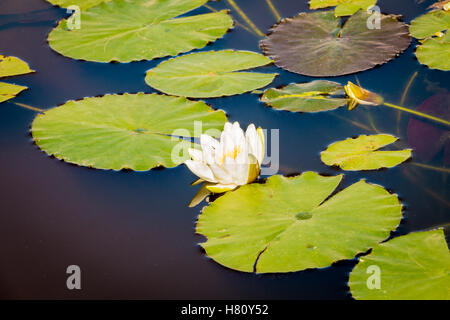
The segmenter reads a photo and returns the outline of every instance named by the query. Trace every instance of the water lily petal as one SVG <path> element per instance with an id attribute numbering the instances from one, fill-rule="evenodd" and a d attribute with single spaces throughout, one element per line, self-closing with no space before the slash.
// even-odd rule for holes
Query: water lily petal
<path id="1" fill-rule="evenodd" d="M 205 146 L 209 146 L 215 149 L 219 147 L 220 145 L 219 141 L 206 134 L 202 134 L 200 137 L 200 145 L 202 146 L 202 150 Z"/>
<path id="2" fill-rule="evenodd" d="M 217 181 L 222 184 L 228 184 L 233 183 L 233 178 L 232 174 L 225 169 L 225 168 L 220 166 L 216 164 L 211 164 L 210 167 Z"/>
<path id="3" fill-rule="evenodd" d="M 259 165 L 261 166 L 263 162 L 265 154 L 265 137 L 263 129 L 260 127 L 258 127 L 257 132 L 259 138 L 259 142 L 257 145 L 257 154 L 255 155 L 257 158 Z"/>
<path id="4" fill-rule="evenodd" d="M 211 182 L 217 182 L 210 168 L 205 164 L 201 162 L 191 160 L 187 160 L 185 163 L 188 168 L 196 175 L 204 180 Z"/>
<path id="5" fill-rule="evenodd" d="M 254 181 L 259 176 L 260 170 L 260 166 L 257 159 L 252 154 L 248 154 L 248 159 L 249 163 L 247 179 L 246 183 L 249 183 Z"/>
<path id="6" fill-rule="evenodd" d="M 188 152 L 191 158 L 195 161 L 203 162 L 203 155 L 202 151 L 197 149 L 190 148 L 189 147 Z"/>

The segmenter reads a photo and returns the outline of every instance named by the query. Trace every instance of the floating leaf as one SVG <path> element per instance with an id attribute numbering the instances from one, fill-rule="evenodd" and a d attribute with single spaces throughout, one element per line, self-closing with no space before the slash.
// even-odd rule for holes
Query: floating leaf
<path id="1" fill-rule="evenodd" d="M 0 103 L 15 97 L 19 93 L 28 88 L 25 86 L 20 86 L 18 85 L 1 82 L 0 83 Z"/>
<path id="2" fill-rule="evenodd" d="M 5 77 L 25 74 L 34 72 L 34 70 L 31 70 L 26 62 L 16 57 L 10 56 L 6 57 L 2 55 L 0 55 L 0 77 Z"/>
<path id="3" fill-rule="evenodd" d="M 50 46 L 55 50 L 65 56 L 78 59 L 101 62 L 117 61 L 122 62 L 150 59 L 173 55 L 203 47 L 209 42 L 214 41 L 222 36 L 233 24 L 231 17 L 224 11 L 178 18 L 174 18 L 204 4 L 208 0 L 175 0 L 171 1 L 157 0 L 138 0 L 132 1 L 116 0 L 100 4 L 85 11 L 81 14 L 81 28 L 68 30 L 66 20 L 62 20 L 54 30 L 49 34 L 48 39 Z"/>
<path id="4" fill-rule="evenodd" d="M 80 7 L 81 10 L 85 10 L 92 7 L 96 6 L 101 3 L 110 1 L 112 0 L 46 0 L 49 2 L 53 4 L 61 7 L 66 8 L 72 5 L 76 5 Z"/>
<path id="5" fill-rule="evenodd" d="M 238 71 L 266 65 L 273 61 L 268 58 L 255 52 L 243 51 L 223 50 L 221 51 L 215 51 L 194 53 L 171 59 L 163 62 L 155 68 L 148 70 L 145 80 L 147 84 L 167 94 L 189 97 L 204 98 L 235 95 L 263 87 L 271 83 L 277 74 L 260 73 L 250 72 L 236 72 Z"/>
<path id="6" fill-rule="evenodd" d="M 373 68 L 390 60 L 406 49 L 411 42 L 407 25 L 399 21 L 395 15 L 381 15 L 381 29 L 368 29 L 367 24 L 370 14 L 360 11 L 348 18 L 343 27 L 340 18 L 335 17 L 333 11 L 323 11 L 325 12 L 301 13 L 293 18 L 284 20 L 273 28 L 271 34 L 261 41 L 261 45 L 265 54 L 274 58 L 276 65 L 292 72 L 310 76 L 335 76 L 353 73 Z"/>
<path id="7" fill-rule="evenodd" d="M 411 22 L 410 31 L 412 36 L 418 39 L 424 39 L 432 36 L 439 32 L 442 32 L 450 28 L 450 13 L 442 10 L 438 10 L 427 13 L 415 19 Z"/>
<path id="8" fill-rule="evenodd" d="M 366 10 L 376 4 L 377 0 L 310 0 L 310 9 L 317 9 L 329 7 L 336 6 L 335 11 L 335 16 L 343 16 L 352 15 L 361 9 Z"/>
<path id="9" fill-rule="evenodd" d="M 450 71 L 450 34 L 445 37 L 438 38 L 432 38 L 424 41 L 424 43 L 417 48 L 416 55 L 420 63 L 427 65 L 430 69 L 437 69 L 446 71 Z"/>
<path id="10" fill-rule="evenodd" d="M 416 38 L 423 40 L 421 45 L 419 45 L 416 51 L 416 55 L 420 63 L 427 65 L 429 68 L 442 70 L 446 71 L 450 71 L 450 34 L 447 29 L 450 29 L 450 12 L 441 10 L 439 10 L 430 12 L 419 17 L 412 21 L 410 29 L 412 35 Z"/>
<path id="11" fill-rule="evenodd" d="M 450 255 L 443 230 L 439 229 L 431 231 L 411 233 L 394 239 L 376 246 L 369 255 L 362 257 L 350 275 L 349 287 L 354 298 L 362 300 L 450 300 Z M 379 289 L 375 288 L 369 289 L 372 284 L 370 277 L 372 270 L 378 269 L 380 278 Z"/>
<path id="12" fill-rule="evenodd" d="M 415 117 L 410 118 L 407 130 L 408 142 L 414 149 L 414 153 L 420 160 L 429 161 L 433 159 L 444 147 L 450 151 L 450 131 L 445 127 L 441 127 L 429 122 Z M 450 121 L 450 92 L 443 92 L 435 95 L 429 98 L 417 107 L 417 111 L 423 112 Z M 444 159 L 445 162 L 450 164 L 450 157 Z"/>
<path id="13" fill-rule="evenodd" d="M 64 105 L 48 110 L 43 114 L 36 117 L 32 125 L 32 134 L 37 145 L 47 153 L 70 163 L 102 169 L 109 169 L 118 170 L 126 168 L 138 171 L 145 171 L 158 166 L 173 167 L 180 164 L 171 157 L 176 145 L 189 145 L 191 143 L 175 136 L 188 137 L 198 136 L 201 132 L 194 131 L 194 121 L 202 121 L 202 131 L 214 128 L 218 130 L 222 129 L 227 119 L 223 111 L 214 111 L 203 102 L 190 101 L 185 98 L 151 94 L 139 94 L 107 95 L 102 97 L 88 98 L 78 101 L 68 101 Z M 182 128 L 189 131 L 183 133 Z"/>
<path id="14" fill-rule="evenodd" d="M 6 57 L 0 54 L 0 77 L 5 77 L 25 74 L 30 73 L 35 71 L 31 70 L 26 62 L 16 57 L 10 56 Z M 15 97 L 19 93 L 27 88 L 26 86 L 22 86 L 1 82 L 0 83 L 0 103 Z"/>
<path id="15" fill-rule="evenodd" d="M 338 166 L 344 170 L 352 171 L 365 170 L 371 170 L 383 168 L 391 168 L 405 161 L 411 157 L 411 149 L 395 151 L 375 151 L 398 140 L 399 139 L 391 135 L 382 134 L 376 135 L 362 135 L 357 138 L 351 138 L 331 144 L 326 150 L 321 153 L 321 160 L 326 164 L 330 166 Z"/>
<path id="16" fill-rule="evenodd" d="M 261 97 L 261 101 L 279 110 L 286 110 L 296 112 L 316 112 L 332 110 L 344 105 L 347 103 L 347 99 L 332 97 L 337 94 L 342 93 L 343 88 L 341 84 L 334 82 L 323 80 L 318 80 L 307 83 L 295 84 L 290 84 L 287 86 L 279 89 L 273 88 L 267 89 Z"/>
<path id="17" fill-rule="evenodd" d="M 239 271 L 250 272 L 254 270 L 259 273 L 287 272 L 326 267 L 339 260 L 352 258 L 360 252 L 364 252 L 389 236 L 390 232 L 398 225 L 401 219 L 401 205 L 395 195 L 390 194 L 380 186 L 367 183 L 361 180 L 326 200 L 339 184 L 343 176 L 325 177 L 313 172 L 305 172 L 300 176 L 289 178 L 277 175 L 269 178 L 265 184 L 254 184 L 246 185 L 219 198 L 204 209 L 197 222 L 197 232 L 207 237 L 207 241 L 201 244 L 207 255 L 220 264 Z"/>

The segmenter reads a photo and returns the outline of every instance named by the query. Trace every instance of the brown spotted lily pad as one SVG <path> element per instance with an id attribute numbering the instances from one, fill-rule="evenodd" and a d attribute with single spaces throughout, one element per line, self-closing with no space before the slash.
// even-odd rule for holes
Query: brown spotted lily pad
<path id="1" fill-rule="evenodd" d="M 376 66 L 387 62 L 395 57 L 407 48 L 411 42 L 407 25 L 398 20 L 398 16 L 392 15 L 381 15 L 381 29 L 369 29 L 366 22 L 371 16 L 364 11 L 359 11 L 343 23 L 341 18 L 335 17 L 334 10 L 310 13 L 301 13 L 296 17 L 284 20 L 273 28 L 271 33 L 261 41 L 261 46 L 265 54 L 273 58 L 277 66 L 292 72 L 310 76 L 336 76 L 348 74 L 370 69 Z"/>
<path id="2" fill-rule="evenodd" d="M 442 127 L 426 120 L 415 118 L 411 118 L 407 129 L 408 141 L 410 145 L 414 148 L 415 155 L 422 161 L 431 161 L 444 147 L 444 160 L 446 164 L 450 164 L 450 130 L 446 127 Z M 417 109 L 418 111 L 426 113 L 448 120 L 450 120 L 450 92 L 445 92 L 434 95 L 423 102 Z"/>

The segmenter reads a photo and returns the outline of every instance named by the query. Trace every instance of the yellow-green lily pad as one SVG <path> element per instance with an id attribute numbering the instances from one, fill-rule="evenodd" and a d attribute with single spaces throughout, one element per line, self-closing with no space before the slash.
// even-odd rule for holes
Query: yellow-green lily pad
<path id="1" fill-rule="evenodd" d="M 376 246 L 369 255 L 361 257 L 359 262 L 351 273 L 349 282 L 350 290 L 354 298 L 360 300 L 450 300 L 450 252 L 442 229 L 423 232 L 416 232 L 396 238 Z"/>
<path id="2" fill-rule="evenodd" d="M 79 6 L 81 10 L 85 10 L 98 5 L 101 3 L 111 1 L 113 0 L 46 0 L 49 2 L 53 4 L 61 7 L 66 8 L 73 5 Z"/>
<path id="3" fill-rule="evenodd" d="M 310 0 L 310 9 L 319 9 L 329 7 L 336 6 L 335 11 L 335 16 L 345 16 L 352 15 L 361 9 L 366 10 L 376 4 L 378 0 Z"/>
<path id="4" fill-rule="evenodd" d="M 20 75 L 30 73 L 35 71 L 29 68 L 28 64 L 19 58 L 11 56 L 6 56 L 0 55 L 0 77 L 6 77 Z M 19 94 L 23 90 L 27 89 L 27 87 L 8 83 L 0 82 L 0 103 L 13 98 Z"/>
<path id="5" fill-rule="evenodd" d="M 222 50 L 220 51 L 198 52 L 170 59 L 161 63 L 156 67 L 147 71 L 145 80 L 147 84 L 160 91 L 168 94 L 187 97 L 204 98 L 227 96 L 239 94 L 257 89 L 265 86 L 271 83 L 277 74 L 272 73 L 242 72 L 244 70 L 266 65 L 272 63 L 272 60 L 258 53 L 247 51 Z"/>
<path id="6" fill-rule="evenodd" d="M 442 10 L 435 10 L 437 11 L 432 11 L 417 18 L 411 22 L 410 33 L 416 38 L 420 40 L 422 44 L 417 47 L 416 56 L 419 62 L 433 69 L 437 69 L 446 71 L 450 71 L 450 34 L 448 30 L 450 29 L 450 12 Z"/>
<path id="7" fill-rule="evenodd" d="M 368 170 L 373 170 L 383 168 L 391 168 L 405 161 L 411 157 L 412 149 L 408 149 L 395 151 L 375 151 L 398 140 L 396 137 L 386 134 L 378 134 L 376 135 L 362 135 L 356 138 L 349 138 L 345 140 L 336 142 L 330 145 L 326 150 L 321 153 L 321 160 L 326 164 L 330 166 L 339 166 L 341 169 L 349 171 Z"/>
<path id="8" fill-rule="evenodd" d="M 331 196 L 340 183 L 342 176 L 325 177 L 313 172 L 306 172 L 299 176 L 287 178 L 279 175 L 272 176 L 263 184 L 256 183 L 243 186 L 222 196 L 206 207 L 198 218 L 196 231 L 206 237 L 207 241 L 201 244 L 208 256 L 218 263 L 229 268 L 245 272 L 272 273 L 300 271 L 305 269 L 326 267 L 339 260 L 350 259 L 359 253 L 364 252 L 389 236 L 390 232 L 398 226 L 402 216 L 402 207 L 396 195 L 391 194 L 380 186 L 367 183 L 362 180 Z"/>

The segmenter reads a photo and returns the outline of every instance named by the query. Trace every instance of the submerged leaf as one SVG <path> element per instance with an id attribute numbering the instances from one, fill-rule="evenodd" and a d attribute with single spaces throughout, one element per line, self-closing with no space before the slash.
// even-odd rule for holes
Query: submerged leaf
<path id="1" fill-rule="evenodd" d="M 33 138 L 37 145 L 48 154 L 71 163 L 94 168 L 120 170 L 126 168 L 138 171 L 145 171 L 158 166 L 175 167 L 188 158 L 187 154 L 180 155 L 176 146 L 182 147 L 187 150 L 191 143 L 179 137 L 191 137 L 198 136 L 201 132 L 194 131 L 195 121 L 202 121 L 202 130 L 214 129 L 221 130 L 227 120 L 223 111 L 214 111 L 203 102 L 190 101 L 185 98 L 171 97 L 162 95 L 137 93 L 139 94 L 107 95 L 102 97 L 88 98 L 78 101 L 68 101 L 64 105 L 48 110 L 43 114 L 36 117 L 32 125 L 32 132 Z M 175 151 L 175 156 L 183 158 L 177 159 L 172 156 Z"/>
<path id="2" fill-rule="evenodd" d="M 335 11 L 335 16 L 343 16 L 352 15 L 361 9 L 366 10 L 376 4 L 377 0 L 310 0 L 310 9 L 317 9 L 329 7 L 336 6 Z"/>
<path id="3" fill-rule="evenodd" d="M 396 15 L 381 15 L 381 29 L 369 29 L 366 24 L 370 16 L 367 12 L 360 11 L 352 16 L 341 27 L 341 19 L 335 17 L 333 11 L 323 11 L 325 12 L 301 13 L 293 18 L 284 20 L 273 28 L 271 34 L 261 41 L 261 45 L 265 54 L 274 58 L 276 65 L 292 72 L 310 76 L 335 76 L 348 74 L 373 68 L 390 60 L 406 49 L 411 42 L 407 25 L 399 21 Z"/>
<path id="4" fill-rule="evenodd" d="M 224 11 L 178 18 L 174 18 L 204 4 L 208 0 L 175 0 L 171 1 L 157 0 L 137 0 L 133 1 L 115 0 L 98 5 L 82 12 L 80 29 L 67 29 L 67 20 L 62 20 L 54 30 L 49 34 L 48 39 L 50 46 L 62 55 L 76 59 L 82 59 L 90 61 L 105 62 L 113 61 L 126 62 L 141 60 L 149 60 L 159 57 L 172 56 L 195 49 L 204 47 L 208 43 L 222 37 L 233 24 L 231 17 Z"/>
<path id="5" fill-rule="evenodd" d="M 305 269 L 326 267 L 339 260 L 350 259 L 360 252 L 364 252 L 389 236 L 390 232 L 397 227 L 402 217 L 401 208 L 398 198 L 377 185 L 373 185 L 361 180 L 326 200 L 339 184 L 343 176 L 325 177 L 313 172 L 305 172 L 300 176 L 289 178 L 277 175 L 269 178 L 265 184 L 254 184 L 246 185 L 221 197 L 204 209 L 197 222 L 197 232 L 207 237 L 207 241 L 201 244 L 208 256 L 226 267 L 245 272 L 253 272 L 264 273 L 300 271 Z"/>
<path id="6" fill-rule="evenodd" d="M 249 72 L 241 72 L 239 71 L 266 65 L 272 63 L 270 59 L 264 56 L 254 52 L 244 51 L 223 50 L 221 51 L 215 51 L 194 53 L 182 56 L 165 61 L 156 67 L 147 71 L 145 80 L 147 84 L 158 90 L 168 94 L 188 97 L 205 98 L 235 95 L 263 87 L 271 83 L 277 74 Z"/>
<path id="7" fill-rule="evenodd" d="M 280 89 L 272 88 L 266 90 L 261 97 L 261 101 L 279 110 L 286 110 L 294 112 L 316 112 L 332 110 L 344 105 L 347 103 L 347 99 L 332 97 L 335 95 L 343 92 L 343 88 L 341 84 L 334 82 L 323 80 L 317 80 L 309 83 L 291 84 Z"/>
<path id="8" fill-rule="evenodd" d="M 450 151 L 450 131 L 445 127 L 441 127 L 419 118 L 412 117 L 410 118 L 407 130 L 408 142 L 414 149 L 414 153 L 420 160 L 429 161 L 433 159 L 444 147 Z M 417 111 L 423 112 L 450 121 L 450 93 L 448 92 L 437 94 L 429 98 L 417 107 Z M 445 162 L 450 164 L 450 157 L 444 159 Z"/>
<path id="9" fill-rule="evenodd" d="M 410 29 L 412 35 L 416 38 L 423 40 L 421 45 L 419 45 L 416 51 L 416 55 L 419 62 L 426 65 L 430 68 L 448 71 L 450 70 L 450 34 L 447 29 L 450 29 L 450 11 L 438 10 L 430 12 L 419 17 L 412 21 Z"/>
<path id="10" fill-rule="evenodd" d="M 351 273 L 349 284 L 351 292 L 354 298 L 360 300 L 450 300 L 450 255 L 443 229 L 424 232 L 417 232 L 402 236 L 376 246 L 369 255 L 360 258 L 360 262 L 356 266 Z M 379 273 L 379 289 L 370 277 L 378 276 L 371 271 L 377 269 Z"/>
<path id="11" fill-rule="evenodd" d="M 331 144 L 326 150 L 321 153 L 321 160 L 326 164 L 330 166 L 336 165 L 345 170 L 351 171 L 366 170 L 373 170 L 383 168 L 391 168 L 405 161 L 411 157 L 411 149 L 395 151 L 374 151 L 380 148 L 395 142 L 399 138 L 385 134 L 366 136 L 362 135 L 354 139 L 351 138 Z"/>
<path id="12" fill-rule="evenodd" d="M 92 7 L 104 2 L 113 1 L 111 0 L 46 0 L 49 2 L 53 4 L 61 7 L 66 8 L 70 6 L 75 5 L 79 6 L 81 10 L 85 10 Z"/>

